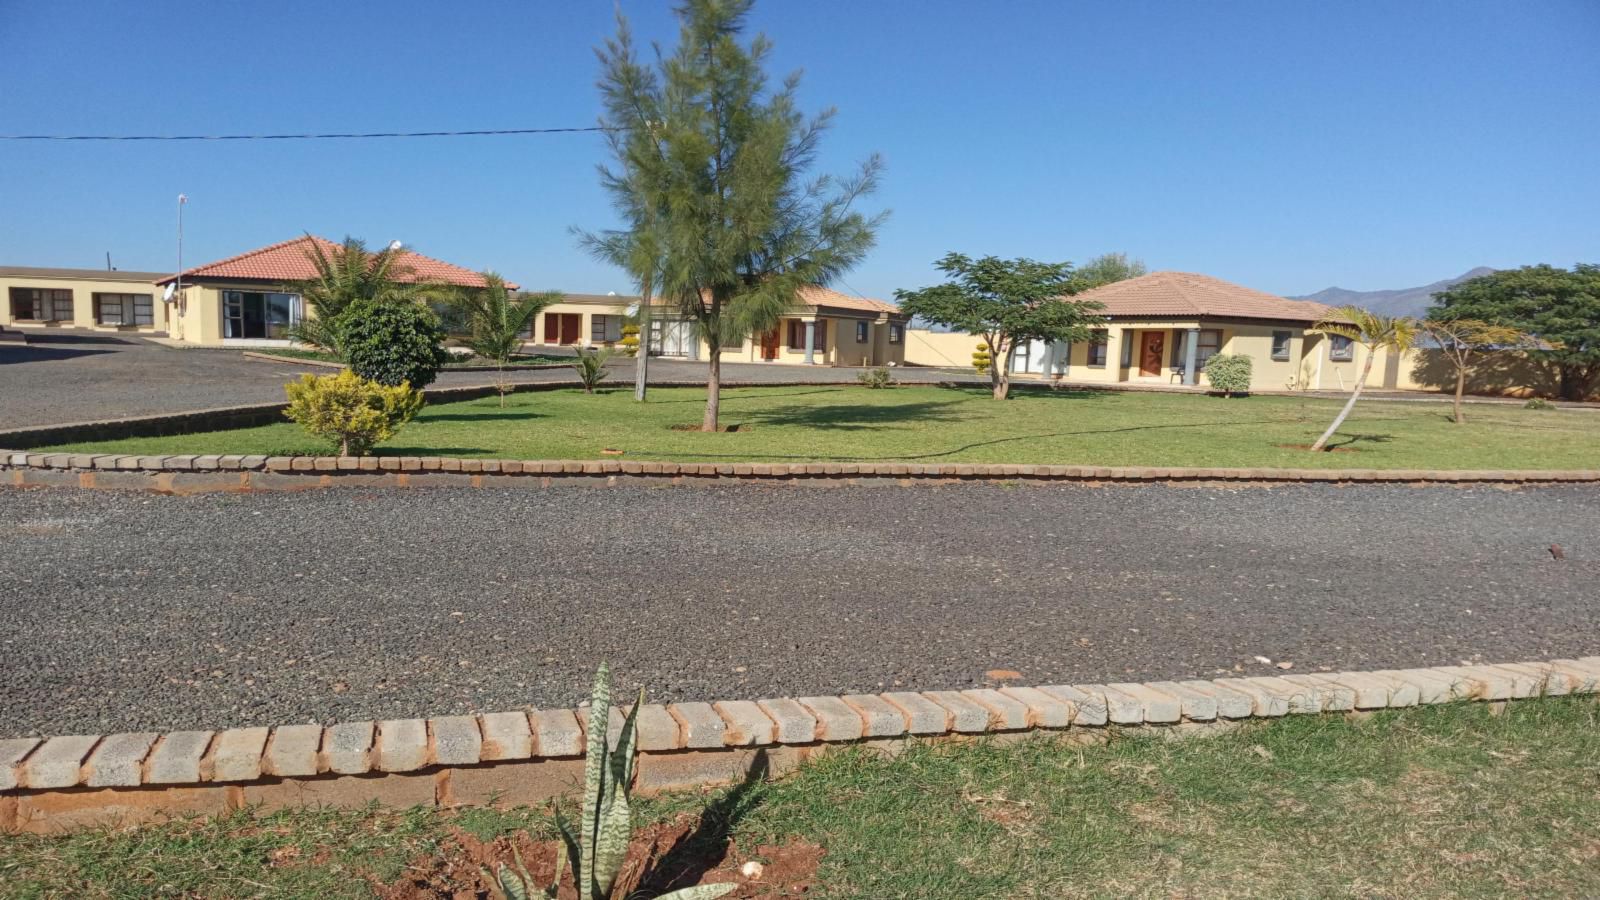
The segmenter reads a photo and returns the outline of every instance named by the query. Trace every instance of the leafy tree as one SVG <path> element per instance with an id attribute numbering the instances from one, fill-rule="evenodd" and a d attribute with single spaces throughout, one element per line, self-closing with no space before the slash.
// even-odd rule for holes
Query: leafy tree
<path id="1" fill-rule="evenodd" d="M 338 341 L 346 362 L 358 376 L 389 386 L 405 384 L 421 389 L 434 381 L 440 368 L 451 356 L 442 346 L 445 335 L 435 315 L 420 303 L 396 303 L 365 299 L 352 304 L 337 318 Z"/>
<path id="2" fill-rule="evenodd" d="M 1434 295 L 1435 305 L 1428 310 L 1427 317 L 1434 320 L 1471 319 L 1513 327 L 1540 339 L 1541 345 L 1529 350 L 1531 356 L 1549 361 L 1559 370 L 1561 398 L 1569 400 L 1584 400 L 1600 386 L 1600 264 L 1577 264 L 1572 271 L 1544 264 L 1497 272 L 1471 279 Z"/>
<path id="3" fill-rule="evenodd" d="M 1245 354 L 1237 354 L 1215 353 L 1208 358 L 1203 370 L 1212 389 L 1223 393 L 1225 397 L 1231 398 L 1236 393 L 1249 393 L 1252 377 L 1252 358 Z"/>
<path id="4" fill-rule="evenodd" d="M 1466 374 L 1476 356 L 1530 346 L 1530 336 L 1515 327 L 1493 324 L 1473 319 L 1439 320 L 1428 319 L 1421 323 L 1421 328 L 1438 346 L 1438 350 L 1455 371 L 1456 380 L 1453 410 L 1453 418 L 1456 424 L 1464 424 L 1462 401 L 1465 389 Z"/>
<path id="5" fill-rule="evenodd" d="M 692 324 L 709 351 L 704 431 L 716 431 L 720 404 L 721 351 L 772 327 L 795 306 L 801 286 L 828 283 L 858 263 L 872 245 L 881 216 L 867 217 L 853 207 L 875 188 L 881 164 L 873 155 L 856 176 L 839 181 L 824 176 L 807 179 L 833 111 L 808 118 L 798 110 L 798 74 L 771 88 L 764 70 L 772 45 L 763 35 L 740 43 L 753 0 L 685 0 L 675 10 L 681 25 L 677 48 L 653 67 L 640 62 L 625 20 L 619 18 L 618 35 L 597 51 L 602 65 L 603 124 L 614 129 L 613 164 L 601 167 L 601 183 L 624 218 L 625 228 L 595 236 L 589 246 L 620 263 L 647 288 L 651 282 L 641 277 L 652 270 L 659 295 Z"/>
<path id="6" fill-rule="evenodd" d="M 479 356 L 494 362 L 496 366 L 496 384 L 502 408 L 508 388 L 504 375 L 504 367 L 522 346 L 529 328 L 541 310 L 561 300 L 561 292 L 514 294 L 507 289 L 504 279 L 495 272 L 485 272 L 486 289 L 463 289 L 452 298 L 452 304 L 460 313 L 465 321 L 467 332 L 466 346 Z"/>
<path id="7" fill-rule="evenodd" d="M 377 443 L 392 437 L 399 428 L 414 417 L 423 404 L 423 394 L 407 385 L 387 386 L 362 378 L 349 369 L 335 375 L 321 376 L 304 375 L 299 381 L 285 385 L 289 403 L 285 411 L 286 417 L 300 424 L 311 434 L 338 442 L 340 456 L 365 455 Z"/>
<path id="8" fill-rule="evenodd" d="M 1322 451 L 1331 437 L 1348 417 L 1359 397 L 1371 372 L 1377 350 L 1384 349 L 1391 353 L 1403 353 L 1414 346 L 1419 332 L 1417 321 L 1408 317 L 1388 317 L 1354 306 L 1336 308 L 1327 318 L 1315 324 L 1313 330 L 1327 334 L 1342 336 L 1363 345 L 1367 351 L 1366 359 L 1349 399 L 1333 422 L 1311 447 L 1311 451 Z"/>
<path id="9" fill-rule="evenodd" d="M 1130 260 L 1126 253 L 1114 252 L 1100 255 L 1091 259 L 1075 270 L 1075 280 L 1079 291 L 1085 290 L 1147 274 L 1148 269 L 1142 260 Z"/>
<path id="10" fill-rule="evenodd" d="M 417 282 L 415 270 L 403 260 L 404 249 L 392 246 L 370 253 L 362 240 L 347 236 L 343 243 L 326 250 L 317 239 L 308 240 L 305 253 L 317 273 L 312 279 L 291 285 L 290 289 L 299 293 L 315 316 L 304 319 L 288 332 L 292 339 L 341 355 L 338 320 L 354 303 L 365 301 L 376 303 L 414 302 L 423 298 L 432 286 Z"/>
<path id="11" fill-rule="evenodd" d="M 950 252 L 934 265 L 953 279 L 944 284 L 913 291 L 896 290 L 902 312 L 980 336 L 992 362 L 988 369 L 995 400 L 1008 398 L 1012 358 L 1019 343 L 1034 340 L 1058 342 L 1084 341 L 1092 338 L 1092 326 L 1105 320 L 1094 312 L 1102 307 L 1098 303 L 1068 299 L 1077 289 L 1070 263 L 1045 263 L 1023 258 L 1007 260 L 989 255 L 975 260 L 961 253 Z"/>

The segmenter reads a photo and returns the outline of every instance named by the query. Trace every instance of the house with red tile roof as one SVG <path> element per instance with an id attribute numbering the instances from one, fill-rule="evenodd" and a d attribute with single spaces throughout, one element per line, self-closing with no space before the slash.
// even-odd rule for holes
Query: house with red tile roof
<path id="1" fill-rule="evenodd" d="M 1216 353 L 1244 354 L 1252 359 L 1253 384 L 1257 389 L 1287 390 L 1346 386 L 1356 377 L 1354 346 L 1347 340 L 1310 331 L 1331 310 L 1320 303 L 1290 300 L 1202 274 L 1159 271 L 1090 289 L 1071 299 L 1098 302 L 1105 320 L 1092 341 L 1063 344 L 1035 341 L 1019 346 L 1011 363 L 1013 372 L 1072 382 L 1205 385 L 1204 364 Z M 920 329 L 910 334 L 907 357 L 912 364 L 967 366 L 975 339 L 969 335 L 932 334 Z"/>
<path id="2" fill-rule="evenodd" d="M 154 282 L 162 290 L 170 286 L 169 337 L 186 343 L 213 346 L 270 346 L 288 343 L 287 331 L 311 312 L 302 301 L 294 285 L 317 277 L 313 257 L 314 247 L 328 254 L 339 246 L 323 237 L 305 235 L 189 269 Z M 406 249 L 399 254 L 399 280 L 464 288 L 482 288 L 487 284 L 480 273 Z"/>
<path id="3" fill-rule="evenodd" d="M 890 302 L 842 293 L 816 285 L 803 287 L 793 307 L 772 330 L 722 350 L 723 361 L 826 366 L 902 366 L 909 318 Z M 623 317 L 638 310 L 639 297 L 615 296 L 569 295 L 564 302 L 545 309 L 536 327 L 534 342 L 550 346 L 584 346 L 609 345 L 619 340 Z M 649 344 L 652 355 L 704 360 L 710 349 L 696 336 L 692 325 L 666 299 L 653 300 Z"/>

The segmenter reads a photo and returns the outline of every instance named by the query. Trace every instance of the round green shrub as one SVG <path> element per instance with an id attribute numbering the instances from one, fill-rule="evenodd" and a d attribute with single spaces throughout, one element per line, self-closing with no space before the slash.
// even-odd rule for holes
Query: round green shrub
<path id="1" fill-rule="evenodd" d="M 1237 393 L 1247 393 L 1250 389 L 1252 370 L 1252 361 L 1249 356 L 1242 354 L 1226 354 L 1218 353 L 1209 357 L 1203 369 L 1212 389 L 1230 397 Z"/>
<path id="2" fill-rule="evenodd" d="M 1524 405 L 1524 409 L 1535 410 L 1551 410 L 1556 408 L 1555 405 L 1544 399 L 1536 397 L 1528 400 Z"/>
<path id="3" fill-rule="evenodd" d="M 423 305 L 407 302 L 377 302 L 364 300 L 351 304 L 339 317 L 340 345 L 348 365 L 359 377 L 392 387 L 404 383 L 419 389 L 433 383 L 440 367 L 449 360 L 449 353 L 441 346 L 446 336 L 437 317 Z"/>

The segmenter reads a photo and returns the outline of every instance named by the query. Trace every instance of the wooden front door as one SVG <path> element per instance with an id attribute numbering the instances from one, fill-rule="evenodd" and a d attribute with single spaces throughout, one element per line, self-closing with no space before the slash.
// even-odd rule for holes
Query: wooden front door
<path id="1" fill-rule="evenodd" d="M 769 361 L 776 360 L 779 354 L 779 330 L 775 327 L 760 336 L 760 359 Z"/>
<path id="2" fill-rule="evenodd" d="M 572 345 L 578 343 L 581 320 L 581 314 L 571 313 L 545 313 L 544 344 Z"/>
<path id="3" fill-rule="evenodd" d="M 1160 331 L 1145 331 L 1141 340 L 1140 367 L 1140 374 L 1146 376 L 1157 376 L 1161 374 L 1165 351 L 1165 333 Z"/>

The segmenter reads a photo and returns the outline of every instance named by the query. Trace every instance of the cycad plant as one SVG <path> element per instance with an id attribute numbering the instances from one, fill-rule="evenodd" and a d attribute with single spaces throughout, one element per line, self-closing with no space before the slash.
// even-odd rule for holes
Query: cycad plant
<path id="1" fill-rule="evenodd" d="M 1311 447 L 1311 451 L 1322 451 L 1330 439 L 1347 418 L 1361 394 L 1372 369 L 1376 353 L 1380 348 L 1395 354 L 1405 353 L 1415 345 L 1419 331 L 1417 321 L 1409 317 L 1387 317 L 1353 305 L 1336 309 L 1313 327 L 1314 331 L 1347 338 L 1364 346 L 1367 351 L 1365 362 L 1348 401 L 1330 426 Z"/>
<path id="2" fill-rule="evenodd" d="M 614 747 L 608 746 L 607 738 L 611 705 L 609 667 L 602 662 L 596 674 L 588 717 L 583 804 L 578 833 L 557 811 L 556 821 L 562 840 L 553 881 L 549 886 L 538 885 L 518 856 L 513 867 L 501 863 L 496 873 L 482 872 L 494 900 L 524 900 L 556 897 L 564 869 L 570 861 L 580 900 L 610 900 L 632 836 L 631 808 L 629 798 L 635 755 L 635 717 L 644 700 L 643 689 L 626 716 Z M 736 884 L 716 884 L 687 887 L 661 896 L 656 900 L 712 900 L 735 890 Z"/>
<path id="3" fill-rule="evenodd" d="M 604 367 L 610 356 L 610 352 L 603 349 L 589 349 L 579 348 L 577 361 L 573 366 L 586 393 L 592 394 L 597 386 L 607 377 L 610 371 Z"/>
<path id="4" fill-rule="evenodd" d="M 346 237 L 342 244 L 325 248 L 322 241 L 308 234 L 306 253 L 316 272 L 312 279 L 292 285 L 315 315 L 302 320 L 288 331 L 292 339 L 342 356 L 337 321 L 352 304 L 365 300 L 381 303 L 415 301 L 424 296 L 428 286 L 417 281 L 415 270 L 403 260 L 404 249 L 394 244 L 377 252 L 369 252 L 361 239 Z"/>
<path id="5" fill-rule="evenodd" d="M 540 311 L 561 299 L 560 291 L 535 294 L 514 294 L 508 290 L 504 278 L 494 272 L 484 272 L 486 287 L 481 289 L 462 289 L 452 299 L 452 303 L 464 316 L 468 330 L 466 346 L 479 356 L 494 362 L 496 366 L 496 386 L 500 396 L 500 404 L 503 408 L 508 387 L 504 375 L 505 366 L 521 347 L 532 323 Z"/>

